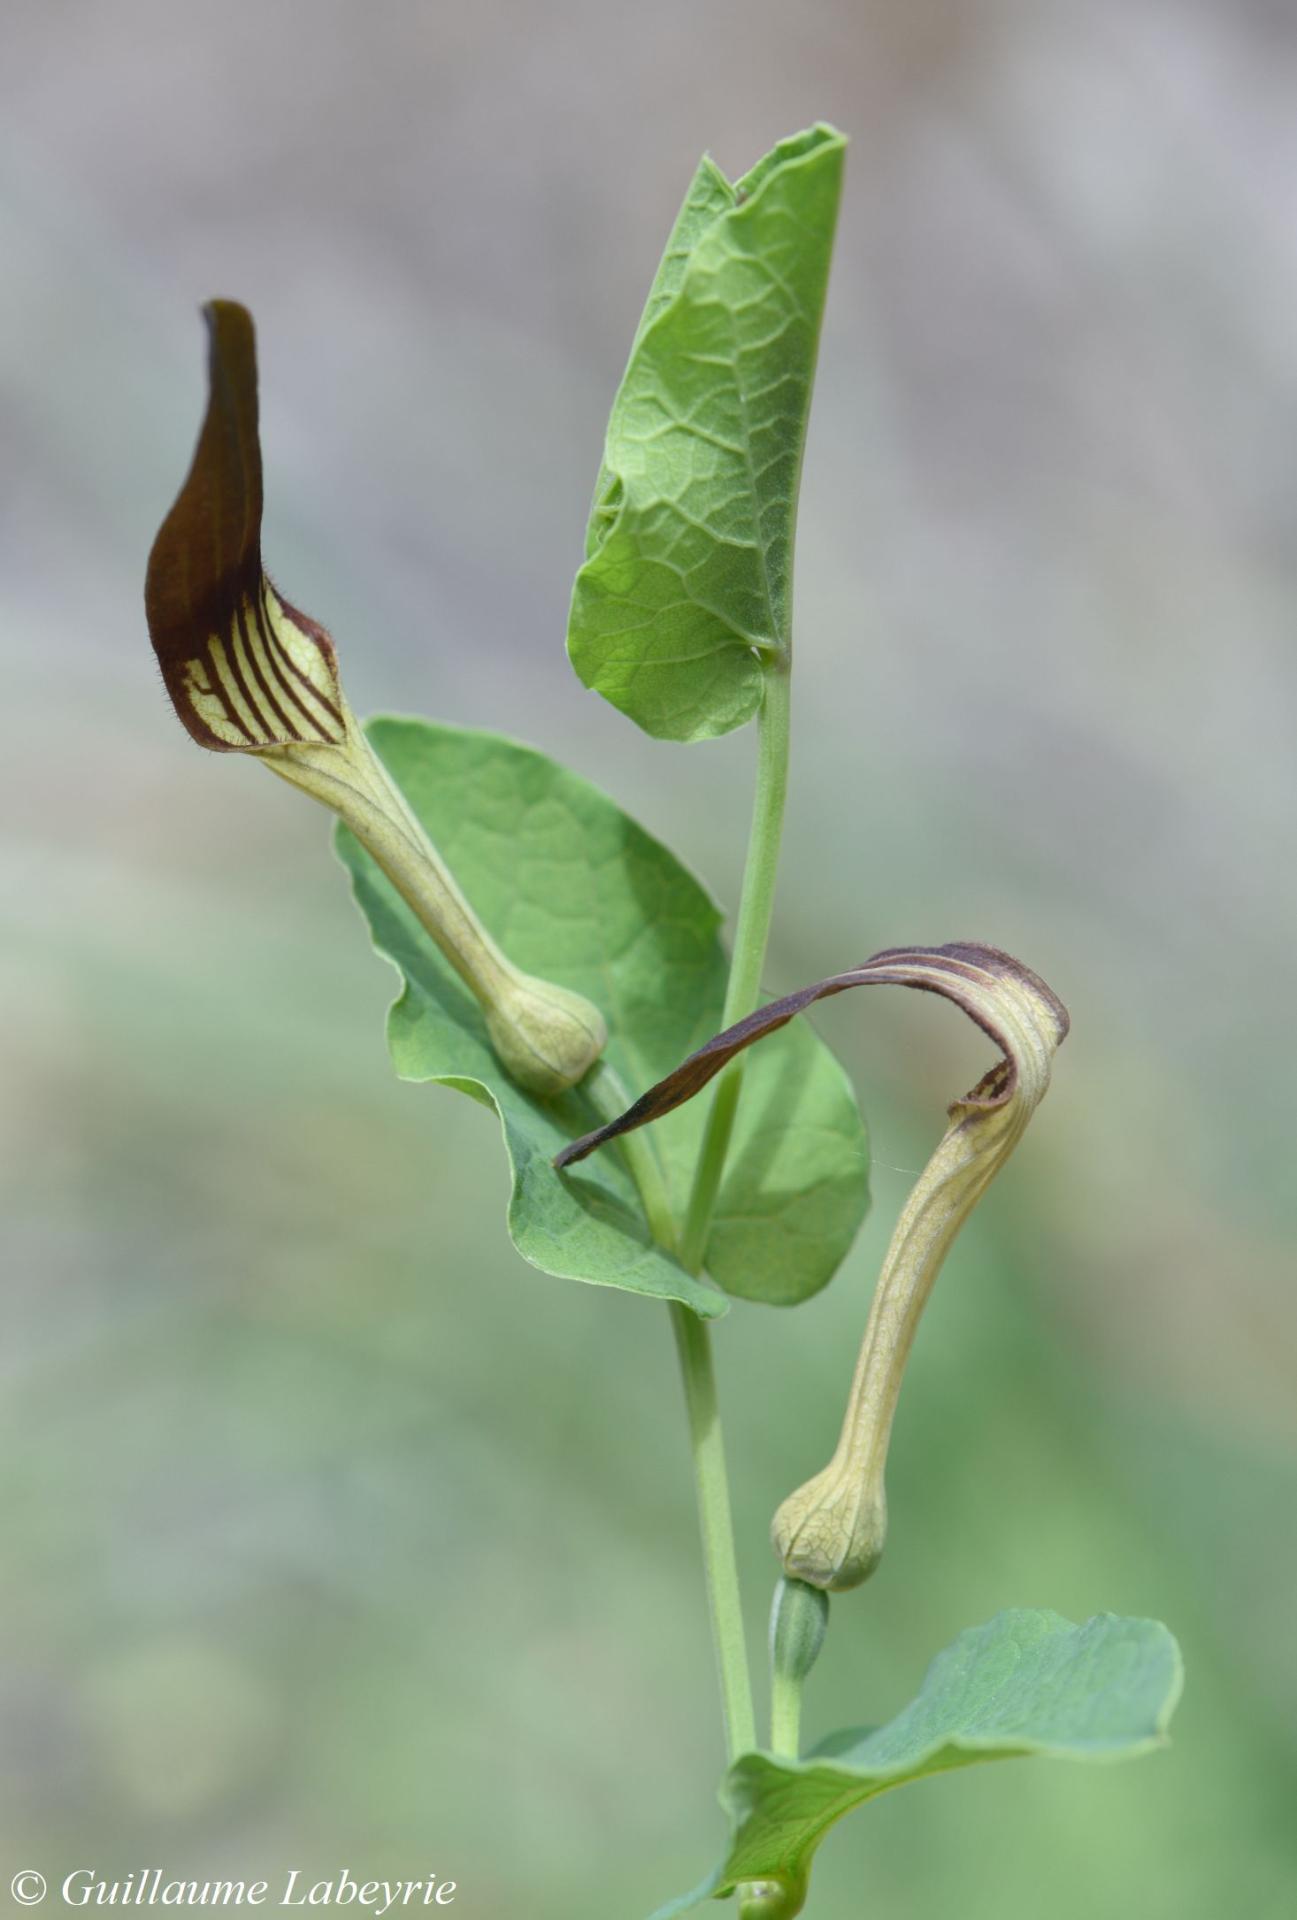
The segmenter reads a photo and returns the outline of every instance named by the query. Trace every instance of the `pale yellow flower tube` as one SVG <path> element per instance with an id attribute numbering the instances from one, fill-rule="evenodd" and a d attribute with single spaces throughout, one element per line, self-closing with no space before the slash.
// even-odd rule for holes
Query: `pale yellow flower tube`
<path id="1" fill-rule="evenodd" d="M 893 1234 L 877 1284 L 836 1450 L 828 1466 L 783 1501 L 772 1523 L 772 1543 L 787 1573 L 826 1590 L 846 1590 L 869 1578 L 883 1552 L 887 1522 L 884 1476 L 891 1431 L 906 1361 L 937 1274 L 961 1226 L 1013 1150 L 1049 1084 L 1052 1059 L 1067 1030 L 1067 1014 L 1045 983 L 1006 957 L 983 949 L 980 961 L 949 956 L 907 959 L 888 972 L 905 984 L 930 988 L 956 1000 L 1002 1046 L 1005 1058 L 969 1093 L 950 1108 L 950 1125 L 909 1196 Z"/>
<path id="2" fill-rule="evenodd" d="M 737 1054 L 823 999 L 859 985 L 898 984 L 939 994 L 959 1005 L 1000 1048 L 1003 1058 L 950 1111 L 950 1126 L 907 1201 L 891 1242 L 878 1283 L 837 1449 L 827 1467 L 780 1505 L 773 1524 L 773 1543 L 788 1576 L 829 1591 L 850 1588 L 867 1578 L 879 1561 L 886 1530 L 884 1470 L 901 1379 L 922 1311 L 945 1256 L 965 1219 L 1014 1148 L 1048 1087 L 1053 1057 L 1069 1029 L 1066 1010 L 1044 981 L 1005 952 L 979 944 L 957 943 L 935 948 L 894 949 L 766 1005 L 705 1044 L 613 1121 L 569 1145 L 555 1159 L 559 1167 L 571 1165 L 606 1142 L 664 1115 L 699 1092 Z"/>

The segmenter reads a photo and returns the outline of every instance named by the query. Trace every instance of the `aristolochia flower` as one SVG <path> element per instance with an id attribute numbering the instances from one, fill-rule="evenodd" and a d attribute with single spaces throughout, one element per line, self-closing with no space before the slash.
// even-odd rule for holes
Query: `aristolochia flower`
<path id="1" fill-rule="evenodd" d="M 553 1096 L 578 1082 L 603 1050 L 607 1032 L 598 1010 L 577 994 L 523 973 L 510 962 L 486 931 L 372 748 L 346 702 L 330 635 L 281 596 L 263 571 L 260 550 L 262 495 L 255 338 L 250 314 L 236 302 L 216 301 L 204 309 L 210 341 L 208 406 L 190 472 L 150 552 L 145 597 L 149 632 L 173 706 L 192 738 L 210 750 L 253 754 L 270 770 L 334 810 L 381 867 L 481 1005 L 492 1046 L 512 1078 L 536 1095 Z"/>
<path id="2" fill-rule="evenodd" d="M 613 1122 L 565 1149 L 556 1163 L 566 1166 L 615 1136 L 659 1117 L 695 1094 L 741 1050 L 787 1022 L 818 1000 L 856 986 L 893 983 L 938 993 L 959 1005 L 999 1047 L 1003 1056 L 973 1089 L 950 1107 L 950 1125 L 909 1197 L 893 1235 L 877 1284 L 838 1444 L 828 1466 L 785 1500 L 775 1515 L 771 1537 L 787 1574 L 816 1587 L 835 1591 L 858 1585 L 876 1568 L 886 1531 L 885 1464 L 902 1376 L 924 1305 L 954 1237 L 1020 1138 L 1048 1086 L 1053 1056 L 1069 1030 L 1066 1009 L 1041 979 L 1008 955 L 983 945 L 953 945 L 883 951 L 863 965 L 776 1000 L 709 1042 Z"/>

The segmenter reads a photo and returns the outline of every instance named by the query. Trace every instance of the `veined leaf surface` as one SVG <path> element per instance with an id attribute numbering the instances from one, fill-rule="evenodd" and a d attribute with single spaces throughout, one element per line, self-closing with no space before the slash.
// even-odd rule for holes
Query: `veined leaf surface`
<path id="1" fill-rule="evenodd" d="M 723 1896 L 742 1882 L 769 1882 L 781 1891 L 768 1904 L 769 1920 L 791 1920 L 805 1902 L 813 1853 L 832 1824 L 853 1808 L 896 1786 L 983 1761 L 1029 1755 L 1095 1761 L 1131 1758 L 1161 1747 L 1183 1683 L 1179 1646 L 1160 1622 L 1099 1614 L 1078 1627 L 1049 1610 L 1011 1610 L 963 1633 L 935 1659 L 916 1698 L 884 1727 L 839 1732 L 799 1763 L 756 1752 L 741 1756 L 727 1776 L 720 1794 L 734 1831 L 723 1865 L 700 1888 L 659 1910 L 652 1920 L 672 1920 L 712 1896 Z"/>
<path id="2" fill-rule="evenodd" d="M 708 159 L 697 172 L 659 268 L 613 408 L 587 538 L 587 558 L 576 579 L 569 623 L 569 654 L 581 679 L 656 737 L 685 741 L 719 736 L 749 721 L 762 702 L 763 661 L 789 650 L 793 543 L 803 448 L 842 176 L 845 139 L 831 127 L 817 126 L 782 143 L 733 186 Z"/>
<path id="3" fill-rule="evenodd" d="M 366 730 L 377 752 L 511 961 L 589 997 L 609 1021 L 607 1058 L 632 1090 L 650 1083 L 713 1029 L 723 1003 L 726 974 L 718 908 L 675 858 L 592 786 L 532 749 L 495 735 L 412 720 L 379 719 Z M 597 1118 L 581 1086 L 555 1100 L 529 1095 L 508 1078 L 489 1047 L 480 1009 L 373 861 L 344 829 L 337 842 L 377 947 L 401 972 L 404 987 L 388 1018 L 388 1042 L 396 1070 L 406 1080 L 440 1080 L 496 1108 L 513 1172 L 508 1228 L 523 1258 L 549 1273 L 684 1302 L 704 1316 L 724 1312 L 725 1296 L 688 1274 L 654 1243 L 631 1177 L 615 1153 L 571 1174 L 556 1174 L 551 1157 Z M 848 1249 L 867 1204 L 867 1150 L 854 1098 L 837 1062 L 813 1033 L 799 1023 L 763 1052 L 746 1090 L 706 1257 L 710 1273 L 726 1291 L 775 1304 L 791 1304 L 824 1286 Z M 672 1203 L 681 1216 L 705 1116 L 696 1106 L 671 1117 L 656 1142 Z"/>

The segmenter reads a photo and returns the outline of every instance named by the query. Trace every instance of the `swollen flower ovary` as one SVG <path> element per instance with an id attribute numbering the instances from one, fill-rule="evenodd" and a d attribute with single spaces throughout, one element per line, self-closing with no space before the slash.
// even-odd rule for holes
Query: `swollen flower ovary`
<path id="1" fill-rule="evenodd" d="M 828 1466 L 788 1497 L 779 1507 L 772 1525 L 772 1542 L 786 1574 L 825 1591 L 843 1591 L 865 1582 L 881 1560 L 886 1537 L 887 1513 L 883 1476 L 885 1453 L 873 1463 L 858 1463 L 839 1449 Z"/>

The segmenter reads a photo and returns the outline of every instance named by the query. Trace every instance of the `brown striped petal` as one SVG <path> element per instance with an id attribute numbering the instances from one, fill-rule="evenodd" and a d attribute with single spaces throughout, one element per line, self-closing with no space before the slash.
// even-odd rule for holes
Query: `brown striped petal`
<path id="1" fill-rule="evenodd" d="M 168 693 L 183 724 L 198 744 L 217 751 L 263 752 L 278 747 L 342 744 L 351 724 L 339 681 L 334 647 L 326 631 L 283 599 L 264 574 L 259 547 L 263 505 L 255 336 L 251 315 L 238 303 L 214 300 L 203 310 L 209 333 L 209 391 L 207 409 L 189 474 L 154 543 L 147 571 L 145 601 L 149 630 Z"/>
<path id="2" fill-rule="evenodd" d="M 265 768 L 333 810 L 366 848 L 478 1001 L 495 1054 L 518 1084 L 541 1097 L 556 1096 L 582 1079 L 606 1043 L 601 1014 L 582 996 L 525 973 L 511 962 L 485 929 L 344 700 L 330 635 L 281 596 L 263 572 L 260 544 L 263 499 L 254 329 L 250 313 L 237 303 L 216 300 L 203 309 L 209 332 L 209 391 L 206 411 L 189 474 L 153 545 L 144 598 L 150 634 L 168 692 L 182 724 L 199 744 L 217 751 L 256 754 Z"/>
<path id="3" fill-rule="evenodd" d="M 563 1168 L 576 1163 L 613 1138 L 654 1121 L 693 1097 L 741 1051 L 789 1022 L 818 1001 L 857 986 L 898 984 L 943 995 L 961 1007 L 1001 1050 L 1003 1058 L 952 1110 L 999 1107 L 1013 1098 L 1020 1073 L 1037 1062 L 1044 1030 L 1052 1036 L 1051 1053 L 1069 1031 L 1067 1010 L 1040 978 L 1003 951 L 979 944 L 953 943 L 944 946 L 886 949 L 857 967 L 824 979 L 770 1003 L 707 1042 L 611 1122 L 573 1142 L 556 1156 L 554 1166 Z"/>

